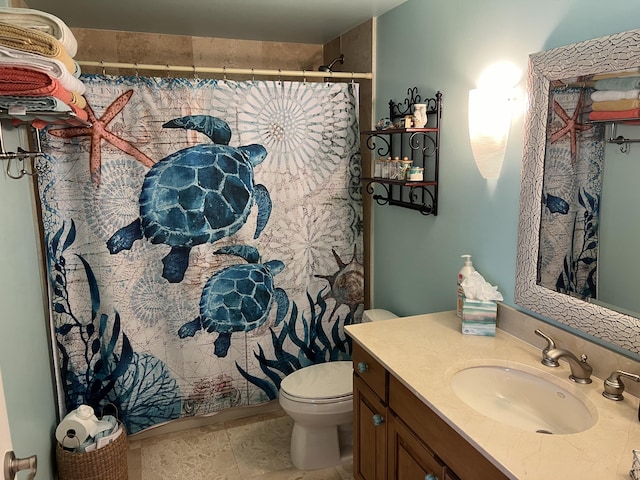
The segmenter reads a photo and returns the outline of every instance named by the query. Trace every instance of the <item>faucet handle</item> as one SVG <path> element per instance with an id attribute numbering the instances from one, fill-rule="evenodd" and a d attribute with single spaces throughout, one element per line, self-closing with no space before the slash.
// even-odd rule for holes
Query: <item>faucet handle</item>
<path id="1" fill-rule="evenodd" d="M 616 370 L 604 381 L 604 390 L 602 394 L 605 398 L 616 401 L 620 401 L 623 400 L 623 393 L 625 386 L 621 377 L 629 378 L 637 382 L 640 382 L 640 375 L 630 373 L 620 370 Z"/>
<path id="2" fill-rule="evenodd" d="M 547 341 L 547 345 L 542 351 L 542 358 L 541 363 L 546 366 L 551 367 L 558 367 L 559 365 L 557 360 L 547 355 L 549 351 L 556 348 L 556 345 L 553 339 L 538 329 L 533 332 L 537 335 L 543 338 Z"/>

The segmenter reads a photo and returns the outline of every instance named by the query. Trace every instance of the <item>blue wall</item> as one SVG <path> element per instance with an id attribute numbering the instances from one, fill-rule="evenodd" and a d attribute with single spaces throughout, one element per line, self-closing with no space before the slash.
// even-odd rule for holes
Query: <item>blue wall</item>
<path id="1" fill-rule="evenodd" d="M 617 144 L 610 144 L 606 146 L 605 160 L 606 166 L 604 171 L 599 234 L 600 248 L 598 267 L 598 299 L 602 302 L 623 307 L 630 312 L 640 312 L 640 297 L 638 293 L 638 267 L 640 260 L 638 253 L 638 239 L 640 235 L 640 222 L 629 220 L 637 217 L 640 197 L 637 180 L 640 176 L 640 144 L 628 144 L 629 151 L 623 154 Z M 640 138 L 640 129 L 636 126 L 619 125 L 615 134 L 634 139 Z"/>
<path id="2" fill-rule="evenodd" d="M 52 373 L 50 349 L 47 338 L 47 326 L 40 272 L 40 264 L 35 227 L 35 214 L 32 207 L 31 179 L 12 180 L 5 175 L 6 160 L 1 160 L 0 165 L 3 170 L 0 175 L 0 303 L 2 310 L 0 317 L 0 369 L 2 373 L 13 448 L 18 457 L 26 457 L 34 454 L 38 456 L 38 479 L 52 478 L 52 455 L 53 435 L 57 419 Z M 16 149 L 7 147 L 10 152 Z"/>
<path id="3" fill-rule="evenodd" d="M 444 1 L 410 0 L 381 17 L 377 22 L 376 118 L 387 116 L 389 99 L 404 100 L 408 86 L 417 86 L 423 96 L 432 96 L 437 89 L 443 92 L 443 108 L 440 163 L 440 190 L 437 217 L 425 217 L 418 213 L 397 207 L 374 206 L 374 307 L 390 309 L 401 316 L 455 309 L 455 278 L 462 265 L 461 254 L 472 253 L 475 267 L 491 283 L 498 286 L 508 304 L 514 306 L 517 231 L 519 207 L 520 173 L 524 115 L 514 120 L 500 179 L 487 181 L 481 177 L 474 164 L 468 137 L 467 114 L 468 90 L 476 88 L 478 79 L 485 68 L 498 61 L 510 61 L 522 70 L 521 90 L 526 92 L 526 68 L 529 54 L 555 47 L 640 27 L 640 2 L 621 0 L 544 0 L 525 2 L 509 0 L 453 0 Z"/>

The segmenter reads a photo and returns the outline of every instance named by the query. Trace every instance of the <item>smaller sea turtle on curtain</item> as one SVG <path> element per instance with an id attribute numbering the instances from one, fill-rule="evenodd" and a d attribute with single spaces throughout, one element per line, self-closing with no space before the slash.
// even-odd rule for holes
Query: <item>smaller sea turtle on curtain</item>
<path id="1" fill-rule="evenodd" d="M 200 315 L 192 321 L 186 323 L 177 331 L 181 338 L 194 336 L 197 331 L 204 330 L 209 333 L 217 332 L 218 336 L 214 343 L 214 354 L 219 357 L 226 357 L 230 344 L 230 339 L 233 332 L 251 331 L 259 327 L 265 322 L 274 302 L 278 304 L 275 326 L 282 321 L 289 308 L 289 301 L 286 292 L 280 288 L 274 288 L 273 277 L 284 269 L 285 265 L 282 261 L 276 260 L 267 261 L 263 264 L 258 263 L 260 255 L 253 246 L 229 246 L 214 252 L 218 254 L 227 254 L 239 256 L 246 260 L 248 264 L 233 265 L 217 272 L 209 279 L 203 290 L 200 303 Z"/>

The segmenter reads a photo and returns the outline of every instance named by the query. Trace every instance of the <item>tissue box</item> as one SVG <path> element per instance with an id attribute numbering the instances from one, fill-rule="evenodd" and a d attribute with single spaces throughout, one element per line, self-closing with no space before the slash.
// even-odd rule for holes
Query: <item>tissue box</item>
<path id="1" fill-rule="evenodd" d="M 496 323 L 497 317 L 497 305 L 495 301 L 470 300 L 465 298 L 463 299 L 462 320 L 462 334 L 489 336 L 495 336 Z"/>

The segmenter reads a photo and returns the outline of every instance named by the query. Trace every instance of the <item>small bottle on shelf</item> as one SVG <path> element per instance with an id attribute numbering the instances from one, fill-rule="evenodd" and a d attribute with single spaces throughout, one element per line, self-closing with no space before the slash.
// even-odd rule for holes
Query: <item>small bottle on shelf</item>
<path id="1" fill-rule="evenodd" d="M 413 115 L 406 115 L 404 118 L 404 128 L 407 129 L 412 127 L 413 125 Z"/>
<path id="2" fill-rule="evenodd" d="M 408 171 L 407 178 L 407 180 L 412 181 L 423 181 L 424 175 L 424 168 L 416 166 L 411 166 Z"/>
<path id="3" fill-rule="evenodd" d="M 400 165 L 401 165 L 399 157 L 396 156 L 392 162 L 390 178 L 395 180 L 399 179 L 399 173 Z"/>
<path id="4" fill-rule="evenodd" d="M 378 178 L 382 177 L 382 169 L 384 164 L 384 160 L 382 157 L 378 157 L 374 165 L 374 169 L 373 176 Z"/>
<path id="5" fill-rule="evenodd" d="M 406 180 L 407 178 L 408 172 L 413 163 L 406 155 L 401 162 L 400 172 L 399 179 L 402 180 Z"/>
<path id="6" fill-rule="evenodd" d="M 384 161 L 384 164 L 382 170 L 382 178 L 390 179 L 391 159 L 391 157 L 387 157 L 386 161 Z"/>

